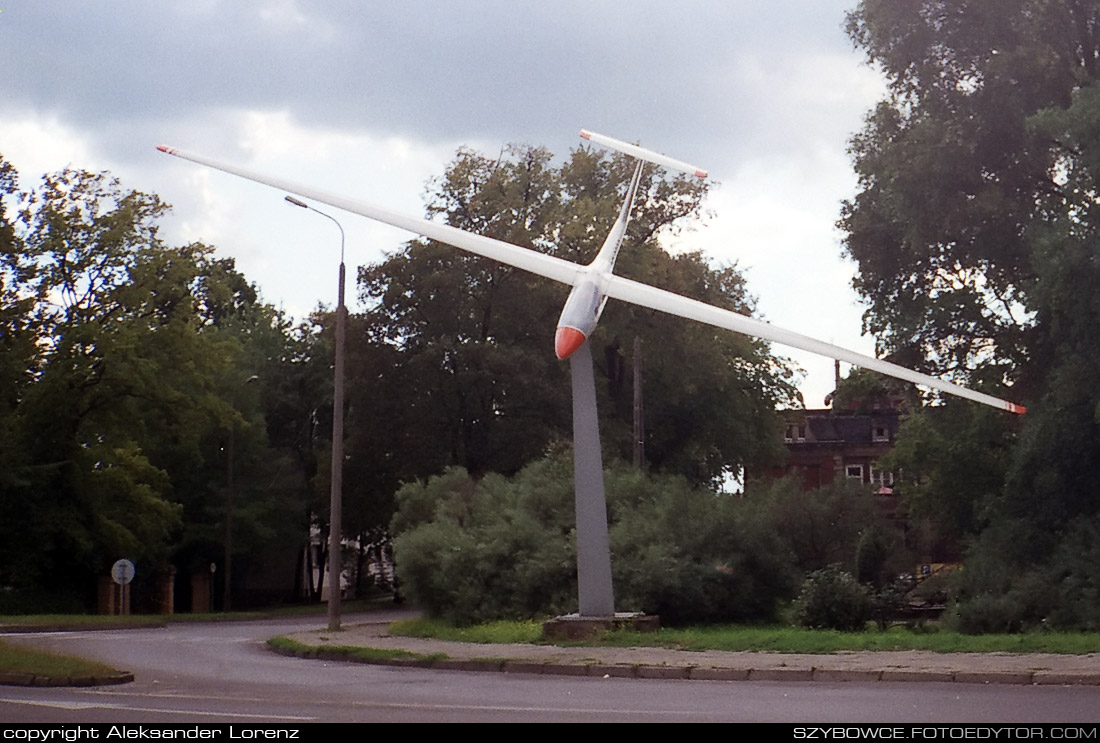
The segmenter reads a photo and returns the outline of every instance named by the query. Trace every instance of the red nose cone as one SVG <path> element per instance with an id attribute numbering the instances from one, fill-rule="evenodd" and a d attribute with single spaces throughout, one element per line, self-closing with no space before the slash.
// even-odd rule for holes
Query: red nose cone
<path id="1" fill-rule="evenodd" d="M 555 338 L 555 350 L 556 354 L 559 359 L 565 359 L 570 356 L 585 342 L 586 338 L 584 334 L 574 328 L 561 326 L 557 328 Z"/>

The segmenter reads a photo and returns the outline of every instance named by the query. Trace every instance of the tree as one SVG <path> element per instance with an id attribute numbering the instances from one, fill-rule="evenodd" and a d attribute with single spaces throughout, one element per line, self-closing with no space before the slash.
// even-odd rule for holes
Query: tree
<path id="1" fill-rule="evenodd" d="M 902 421 L 894 449 L 880 462 L 883 469 L 900 473 L 902 483 L 898 487 L 914 523 L 921 525 L 918 546 L 921 554 L 955 552 L 970 538 L 979 533 L 988 522 L 989 510 L 1003 494 L 1006 474 L 1016 437 L 1014 427 L 999 411 L 960 400 L 947 400 L 940 406 L 917 409 Z"/>
<path id="2" fill-rule="evenodd" d="M 430 241 L 414 241 L 379 265 L 360 269 L 360 294 L 371 307 L 365 316 L 369 341 L 394 348 L 393 363 L 400 367 L 404 416 L 387 422 L 402 445 L 393 456 L 415 458 L 414 466 L 401 465 L 397 470 L 421 476 L 457 464 L 478 475 L 488 471 L 513 473 L 543 453 L 550 442 L 570 436 L 568 370 L 551 354 L 553 326 L 568 288 Z M 793 397 L 790 370 L 758 341 L 676 320 L 651 311 L 611 303 L 592 342 L 601 384 L 600 414 L 605 448 L 629 458 L 631 449 L 631 357 L 634 335 L 644 338 L 646 377 L 647 396 L 648 456 L 653 469 L 682 473 L 696 483 L 712 481 L 747 462 L 779 454 L 773 435 L 775 404 Z M 428 209 L 452 225 L 584 263 L 590 260 L 617 214 L 632 166 L 625 157 L 609 158 L 583 148 L 573 152 L 562 166 L 553 166 L 549 152 L 538 148 L 513 148 L 497 159 L 462 150 L 433 188 Z M 707 186 L 682 178 L 669 179 L 650 169 L 645 175 L 619 264 L 622 274 L 744 312 L 753 309 L 742 279 L 734 268 L 712 269 L 699 254 L 671 256 L 658 246 L 662 233 L 687 227 L 698 217 Z"/>
<path id="3" fill-rule="evenodd" d="M 832 407 L 835 414 L 866 414 L 878 409 L 897 409 L 905 411 L 919 407 L 919 394 L 912 384 L 865 369 L 852 368 L 849 374 L 840 381 L 832 396 Z"/>
<path id="4" fill-rule="evenodd" d="M 1041 258 L 1052 227 L 1062 238 L 1080 239 L 1095 229 L 1098 166 L 1095 117 L 1089 118 L 1100 82 L 1100 9 L 1085 0 L 994 0 L 902 3 L 866 0 L 848 17 L 848 33 L 888 78 L 889 96 L 868 116 L 866 128 L 850 142 L 860 182 L 860 194 L 845 205 L 841 220 L 847 252 L 859 265 L 856 287 L 869 303 L 865 324 L 898 359 L 944 373 L 966 374 L 975 364 L 997 368 L 986 383 L 1020 380 L 1026 397 L 1037 394 L 1034 347 L 1044 266 Z"/>
<path id="5" fill-rule="evenodd" d="M 136 560 L 142 580 L 174 562 L 184 571 L 207 568 L 224 546 L 227 431 L 235 432 L 239 489 L 234 545 L 249 554 L 286 541 L 292 530 L 277 457 L 271 455 L 258 398 L 240 393 L 240 387 L 267 357 L 277 362 L 284 325 L 228 259 L 215 259 L 212 248 L 199 244 L 170 248 L 157 239 L 157 221 L 168 209 L 155 195 L 125 189 L 111 175 L 69 170 L 44 177 L 38 188 L 18 193 L 13 170 L 0 167 L 0 289 L 2 293 L 0 363 L 4 392 L 0 404 L 0 484 L 0 586 L 24 594 L 32 587 L 69 599 L 68 610 L 92 603 L 96 577 L 122 555 Z M 13 220 L 6 217 L 11 203 L 19 204 Z"/>
<path id="6" fill-rule="evenodd" d="M 320 600 L 327 554 L 325 550 L 328 520 L 329 484 L 327 463 L 331 453 L 332 373 L 331 314 L 319 310 L 297 325 L 280 314 L 276 315 L 272 326 L 262 325 L 263 334 L 251 336 L 245 354 L 251 357 L 248 367 L 258 375 L 259 410 L 263 417 L 253 429 L 254 435 L 263 430 L 271 450 L 257 452 L 268 459 L 266 466 L 255 460 L 262 474 L 253 482 L 282 515 L 279 522 L 292 531 L 279 537 L 297 546 L 297 563 L 294 567 L 293 596 Z M 321 551 L 315 555 L 313 549 L 315 529 L 321 536 Z M 345 474 L 345 492 L 359 484 Z"/>
<path id="7" fill-rule="evenodd" d="M 34 299 L 21 295 L 12 273 L 0 263 L 0 492 L 13 494 L 24 486 L 25 447 L 18 434 L 18 412 L 19 404 L 33 380 L 37 361 L 37 342 L 39 331 L 34 314 Z M 18 192 L 18 174 L 10 164 L 0 158 L 0 256 L 18 252 L 19 245 L 14 226 L 6 212 L 7 201 Z M 15 523 L 20 517 L 12 497 L 0 498 L 0 518 L 9 523 Z"/>
<path id="8" fill-rule="evenodd" d="M 34 348 L 7 432 L 16 439 L 21 455 L 4 498 L 13 518 L 5 521 L 4 585 L 84 586 L 85 593 L 95 586 L 88 578 L 125 553 L 153 565 L 163 561 L 179 518 L 179 509 L 167 501 L 168 479 L 142 452 L 127 404 L 171 394 L 170 381 L 154 373 L 156 353 L 172 353 L 173 346 L 145 347 L 143 331 L 169 320 L 171 294 L 158 295 L 147 282 L 137 280 L 150 256 L 144 249 L 154 241 L 153 219 L 165 209 L 157 198 L 125 191 L 109 176 L 67 171 L 44 179 L 41 188 L 22 194 L 4 193 L 21 198 L 18 217 L 7 232 L 0 268 L 24 314 L 22 329 L 34 328 Z"/>
<path id="9" fill-rule="evenodd" d="M 1009 454 L 1000 453 L 1016 432 L 981 427 L 986 452 L 968 455 L 988 466 L 980 490 L 987 492 L 980 533 L 966 559 L 960 607 L 963 624 L 977 629 L 1016 628 L 1038 623 L 1069 605 L 1057 586 L 1096 583 L 1070 555 L 1091 551 L 1100 512 L 1095 485 L 1100 475 L 1100 417 L 1100 311 L 1095 292 L 1100 231 L 1100 6 L 1084 0 L 990 0 L 904 3 L 864 0 L 849 17 L 849 34 L 888 77 L 889 93 L 851 144 L 861 191 L 842 211 L 848 253 L 860 266 L 855 286 L 869 303 L 864 324 L 899 361 L 961 376 L 994 392 L 1013 382 L 1011 396 L 1031 406 Z M 973 508 L 948 508 L 962 529 L 975 526 Z M 1062 626 L 1096 623 L 1082 613 L 1065 611 Z M 976 430 L 965 424 L 940 430 L 954 437 Z M 948 442 L 940 451 L 964 451 L 965 446 Z M 955 499 L 972 497 L 960 482 Z M 950 465 L 945 459 L 934 466 L 943 474 Z"/>

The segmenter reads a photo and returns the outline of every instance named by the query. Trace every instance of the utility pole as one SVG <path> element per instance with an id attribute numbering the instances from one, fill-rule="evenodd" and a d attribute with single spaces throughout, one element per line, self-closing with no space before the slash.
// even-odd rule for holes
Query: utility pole
<path id="1" fill-rule="evenodd" d="M 645 466 L 645 457 L 644 446 L 645 438 L 644 421 L 643 394 L 642 390 L 643 386 L 642 340 L 639 336 L 635 336 L 634 343 L 633 368 L 633 464 L 635 469 L 642 470 Z"/>

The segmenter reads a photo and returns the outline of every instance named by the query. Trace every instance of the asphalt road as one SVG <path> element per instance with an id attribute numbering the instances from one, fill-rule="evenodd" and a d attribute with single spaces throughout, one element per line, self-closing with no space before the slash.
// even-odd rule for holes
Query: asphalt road
<path id="1" fill-rule="evenodd" d="M 136 674 L 135 683 L 101 688 L 48 688 L 0 687 L 0 722 L 79 722 L 244 723 L 510 721 L 602 722 L 771 721 L 827 723 L 882 722 L 1095 723 L 1100 717 L 1100 687 L 1025 686 L 942 683 L 820 683 L 669 681 L 402 669 L 282 657 L 265 650 L 267 637 L 317 627 L 323 617 L 254 622 L 177 624 L 161 629 L 4 636 L 6 640 L 95 658 Z M 348 624 L 368 617 L 345 617 Z M 371 621 L 387 617 L 372 613 Z"/>

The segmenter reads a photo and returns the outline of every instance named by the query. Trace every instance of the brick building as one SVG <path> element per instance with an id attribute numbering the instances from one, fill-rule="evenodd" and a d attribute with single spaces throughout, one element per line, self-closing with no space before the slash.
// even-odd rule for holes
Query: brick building
<path id="1" fill-rule="evenodd" d="M 892 494 L 894 475 L 877 466 L 878 460 L 892 449 L 899 425 L 900 413 L 894 409 L 875 410 L 865 413 L 846 414 L 824 409 L 820 410 L 796 410 L 784 412 L 785 428 L 783 434 L 789 457 L 786 465 L 771 468 L 767 474 L 773 477 L 795 475 L 808 491 L 843 477 L 874 485 L 882 495 Z"/>

